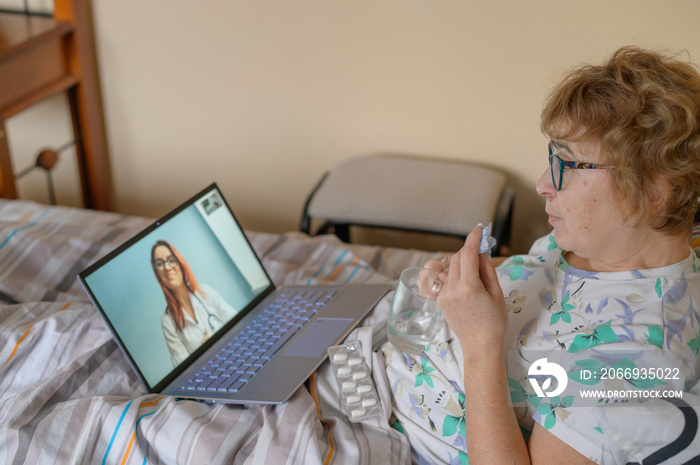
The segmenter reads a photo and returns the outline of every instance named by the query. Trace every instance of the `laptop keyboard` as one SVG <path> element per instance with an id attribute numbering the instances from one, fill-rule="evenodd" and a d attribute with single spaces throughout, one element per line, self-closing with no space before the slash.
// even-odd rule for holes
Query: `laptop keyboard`
<path id="1" fill-rule="evenodd" d="M 304 326 L 334 295 L 336 291 L 318 290 L 299 290 L 282 294 L 267 307 L 191 378 L 184 384 L 183 389 L 202 392 L 238 392 L 272 357 L 280 348 Z"/>

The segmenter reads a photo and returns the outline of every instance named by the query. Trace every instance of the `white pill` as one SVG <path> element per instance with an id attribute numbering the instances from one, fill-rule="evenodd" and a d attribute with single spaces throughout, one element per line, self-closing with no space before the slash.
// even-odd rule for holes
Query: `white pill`
<path id="1" fill-rule="evenodd" d="M 349 366 L 356 366 L 361 364 L 363 359 L 355 357 L 350 359 L 347 362 Z"/>
<path id="2" fill-rule="evenodd" d="M 359 380 L 364 379 L 367 377 L 367 373 L 364 371 L 361 371 L 354 373 L 352 376 L 354 380 Z"/>
<path id="3" fill-rule="evenodd" d="M 352 370 L 348 367 L 340 367 L 337 372 L 339 376 L 345 376 L 350 374 Z"/>
<path id="4" fill-rule="evenodd" d="M 360 385 L 357 389 L 357 392 L 363 394 L 361 393 L 366 393 L 371 391 L 372 387 L 368 384 L 362 384 L 364 385 Z"/>
<path id="5" fill-rule="evenodd" d="M 359 395 L 352 395 L 347 397 L 347 402 L 348 404 L 352 404 L 360 402 L 361 398 Z"/>
<path id="6" fill-rule="evenodd" d="M 363 416 L 366 412 L 367 411 L 363 408 L 359 407 L 360 408 L 353 409 L 351 412 L 351 417 L 353 418 L 357 418 Z"/>
<path id="7" fill-rule="evenodd" d="M 333 354 L 333 361 L 344 361 L 347 359 L 347 355 L 344 353 L 340 352 Z"/>
<path id="8" fill-rule="evenodd" d="M 356 387 L 356 383 L 351 381 L 344 381 L 342 384 L 342 389 L 345 390 L 350 390 L 355 388 Z"/>
<path id="9" fill-rule="evenodd" d="M 362 407 L 370 407 L 376 405 L 377 401 L 373 398 L 369 398 L 362 401 Z"/>

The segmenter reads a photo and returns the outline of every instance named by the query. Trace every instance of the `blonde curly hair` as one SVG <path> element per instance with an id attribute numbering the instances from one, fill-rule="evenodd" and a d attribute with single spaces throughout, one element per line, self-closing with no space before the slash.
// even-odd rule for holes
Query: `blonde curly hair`
<path id="1" fill-rule="evenodd" d="M 670 235 L 690 235 L 700 193 L 700 75 L 694 65 L 670 56 L 632 46 L 618 49 L 603 65 L 585 65 L 570 72 L 553 91 L 547 100 L 541 116 L 541 130 L 550 138 L 570 140 L 595 140 L 601 143 L 602 162 L 615 168 L 612 172 L 617 189 L 629 215 L 638 214 L 638 225 L 646 225 Z"/>

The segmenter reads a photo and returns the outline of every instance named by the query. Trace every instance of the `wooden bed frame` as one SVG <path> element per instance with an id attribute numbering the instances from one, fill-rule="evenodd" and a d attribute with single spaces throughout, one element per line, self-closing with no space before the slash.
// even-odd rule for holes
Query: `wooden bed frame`
<path id="1" fill-rule="evenodd" d="M 103 109 L 97 65 L 91 6 L 89 0 L 54 0 L 54 12 L 53 17 L 8 13 L 0 13 L 0 197 L 13 199 L 18 197 L 8 144 L 5 121 L 33 105 L 49 97 L 63 92 L 67 93 L 71 112 L 84 206 L 88 208 L 110 210 L 112 205 L 112 185 Z"/>

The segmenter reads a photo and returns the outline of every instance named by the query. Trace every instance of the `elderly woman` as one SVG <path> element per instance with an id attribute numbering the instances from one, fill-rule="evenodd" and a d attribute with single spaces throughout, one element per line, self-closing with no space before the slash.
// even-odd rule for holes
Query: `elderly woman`
<path id="1" fill-rule="evenodd" d="M 468 236 L 464 247 L 448 260 L 430 262 L 425 266 L 442 271 L 445 281 L 438 300 L 449 327 L 442 341 L 436 341 L 419 356 L 398 353 L 389 343 L 383 347 L 394 398 L 395 426 L 410 437 L 416 462 L 487 463 L 626 463 L 616 438 L 600 425 L 601 413 L 641 391 L 652 389 L 687 391 L 698 378 L 700 277 L 689 241 L 700 188 L 700 76 L 692 66 L 660 54 L 629 47 L 619 50 L 602 66 L 585 66 L 571 72 L 553 92 L 542 113 L 542 129 L 549 141 L 549 167 L 537 183 L 537 192 L 544 197 L 553 232 L 535 243 L 528 255 L 511 257 L 495 269 L 487 254 L 478 255 L 482 230 L 479 226 Z M 599 389 L 615 387 L 616 394 L 598 393 L 595 400 L 578 395 L 584 388 Z M 553 385 L 550 377 L 527 376 L 547 372 L 559 381 Z M 624 389 L 627 398 L 615 398 Z"/>

